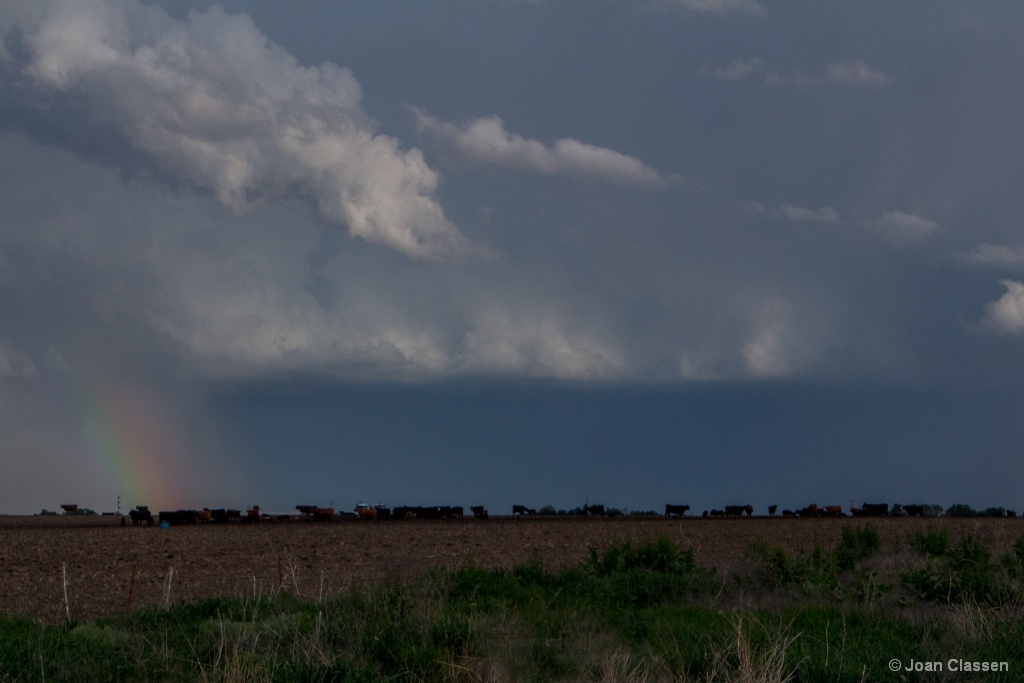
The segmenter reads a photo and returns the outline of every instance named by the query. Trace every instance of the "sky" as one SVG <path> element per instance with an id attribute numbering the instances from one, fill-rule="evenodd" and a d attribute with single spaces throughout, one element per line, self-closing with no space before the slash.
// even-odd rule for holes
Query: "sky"
<path id="1" fill-rule="evenodd" d="M 819 3 L 706 0 L 254 1 L 6 0 L 0 9 L 0 513 L 26 514 L 72 502 L 95 509 L 229 507 L 287 511 L 299 504 L 481 505 L 507 515 L 513 503 L 569 509 L 589 502 L 636 511 L 687 503 L 696 511 L 736 504 L 799 506 L 876 502 L 1024 508 L 1024 6 L 1019 2 Z"/>

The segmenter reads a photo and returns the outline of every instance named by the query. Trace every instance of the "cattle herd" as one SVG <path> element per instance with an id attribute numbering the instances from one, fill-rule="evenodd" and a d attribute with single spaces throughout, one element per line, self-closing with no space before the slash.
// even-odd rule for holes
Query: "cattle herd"
<path id="1" fill-rule="evenodd" d="M 259 505 L 243 511 L 234 509 L 216 509 L 160 511 L 155 519 L 148 506 L 137 506 L 128 514 L 133 526 L 158 524 L 162 526 L 208 522 L 225 524 L 233 520 L 250 523 L 299 519 L 307 521 L 340 521 L 346 519 L 368 521 L 397 520 L 438 520 L 461 519 L 466 516 L 463 506 L 400 506 L 391 508 L 380 504 L 372 506 L 359 502 L 351 512 L 309 505 L 296 505 L 299 515 L 261 513 Z M 895 505 L 891 507 L 887 503 L 867 504 L 850 508 L 849 515 L 857 517 L 904 516 L 927 516 L 934 513 L 930 506 L 918 505 Z M 811 504 L 796 510 L 783 509 L 781 517 L 847 517 L 841 506 Z M 754 517 L 754 506 L 749 505 L 727 505 L 720 509 L 704 510 L 700 517 L 708 519 Z M 586 518 L 619 516 L 622 512 L 599 505 L 587 504 L 566 514 Z M 680 504 L 665 504 L 664 515 L 666 519 L 686 517 L 691 506 Z M 512 508 L 512 518 L 539 516 L 545 512 L 516 503 Z M 473 518 L 480 520 L 490 519 L 489 511 L 478 504 L 469 508 Z M 767 507 L 768 517 L 777 517 L 778 506 L 772 505 Z M 1000 510 L 1000 516 L 1016 518 L 1014 510 Z M 121 525 L 127 524 L 122 516 Z"/>

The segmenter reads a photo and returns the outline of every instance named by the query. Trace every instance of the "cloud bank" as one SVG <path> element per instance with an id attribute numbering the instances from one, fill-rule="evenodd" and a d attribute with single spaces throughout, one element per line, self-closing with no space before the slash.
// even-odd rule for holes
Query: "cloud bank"
<path id="1" fill-rule="evenodd" d="M 310 201 L 325 220 L 346 226 L 352 235 L 418 257 L 443 257 L 465 251 L 467 242 L 433 197 L 439 179 L 416 149 L 402 149 L 396 139 L 378 133 L 360 106 L 361 88 L 349 70 L 330 63 L 304 67 L 283 48 L 270 42 L 245 15 L 229 15 L 217 5 L 204 12 L 191 10 L 184 21 L 174 20 L 159 8 L 130 1 L 59 0 L 43 3 L 34 0 L 5 9 L 6 22 L 0 26 L 9 47 L 1 54 L 2 66 L 16 81 L 11 97 L 71 138 L 105 137 L 110 131 L 154 173 L 175 183 L 210 192 L 233 211 L 241 213 L 256 203 L 298 198 Z"/>

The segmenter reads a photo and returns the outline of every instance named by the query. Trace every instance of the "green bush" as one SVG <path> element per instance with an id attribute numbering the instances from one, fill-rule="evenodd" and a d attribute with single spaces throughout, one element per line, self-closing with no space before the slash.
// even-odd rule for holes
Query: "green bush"
<path id="1" fill-rule="evenodd" d="M 849 525 L 843 526 L 840 544 L 836 551 L 836 563 L 840 571 L 851 571 L 857 568 L 860 562 L 867 557 L 880 551 L 881 547 L 879 536 L 876 527 L 870 523 L 858 528 Z"/>
<path id="2" fill-rule="evenodd" d="M 930 527 L 924 531 L 917 531 L 911 541 L 911 547 L 921 554 L 936 557 L 943 557 L 948 555 L 950 551 L 950 543 L 948 531 L 945 527 L 937 529 Z"/>

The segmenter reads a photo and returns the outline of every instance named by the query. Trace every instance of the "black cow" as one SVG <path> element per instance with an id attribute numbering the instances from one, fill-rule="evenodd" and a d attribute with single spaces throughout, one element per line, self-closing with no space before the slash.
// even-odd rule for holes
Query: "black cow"
<path id="1" fill-rule="evenodd" d="M 475 519 L 489 519 L 489 515 L 487 510 L 481 505 L 477 505 L 470 508 L 474 515 Z"/>
<path id="2" fill-rule="evenodd" d="M 724 516 L 728 517 L 733 516 L 741 516 L 745 513 L 748 517 L 752 515 L 753 507 L 750 505 L 742 506 L 730 505 L 725 507 L 724 512 Z"/>
<path id="3" fill-rule="evenodd" d="M 229 523 L 230 519 L 241 519 L 241 511 L 233 509 L 213 509 L 209 511 L 210 515 L 210 521 L 214 523 L 223 524 Z"/>
<path id="4" fill-rule="evenodd" d="M 768 508 L 768 512 L 769 516 L 775 516 L 777 511 L 777 505 L 770 505 Z"/>
<path id="5" fill-rule="evenodd" d="M 887 516 L 889 511 L 889 506 L 887 503 L 877 504 L 869 504 L 865 503 L 859 508 L 852 508 L 851 513 L 855 516 Z"/>
<path id="6" fill-rule="evenodd" d="M 580 516 L 593 517 L 598 516 L 603 517 L 605 514 L 605 506 L 601 503 L 596 505 L 584 505 L 580 512 Z"/>
<path id="7" fill-rule="evenodd" d="M 536 515 L 537 511 L 534 509 L 519 504 L 515 504 L 512 506 L 513 516 L 517 517 L 521 515 Z"/>
<path id="8" fill-rule="evenodd" d="M 160 511 L 158 515 L 160 524 L 166 523 L 170 525 L 191 524 L 198 524 L 200 516 L 198 510 L 193 510 Z"/>
<path id="9" fill-rule="evenodd" d="M 912 517 L 919 516 L 923 516 L 924 512 L 924 505 L 904 505 L 903 508 L 907 515 Z"/>
<path id="10" fill-rule="evenodd" d="M 665 518 L 685 516 L 686 512 L 690 510 L 690 505 L 680 505 L 666 504 L 665 509 Z"/>
<path id="11" fill-rule="evenodd" d="M 393 520 L 402 520 L 413 519 L 415 518 L 415 514 L 411 508 L 406 506 L 397 506 L 392 509 L 391 518 Z"/>
<path id="12" fill-rule="evenodd" d="M 133 526 L 140 526 L 142 522 L 145 522 L 147 526 L 151 526 L 154 520 L 152 514 L 147 506 L 138 506 L 129 512 L 129 515 L 132 521 Z"/>

